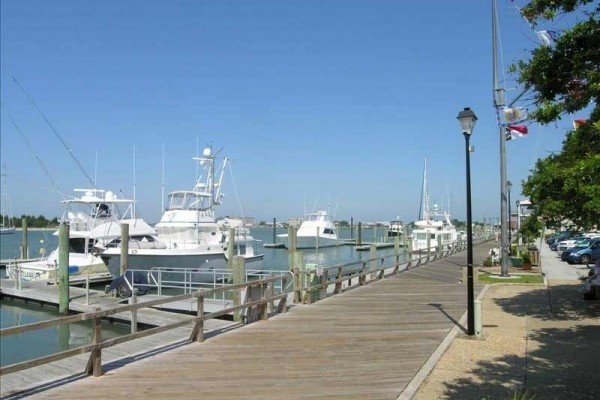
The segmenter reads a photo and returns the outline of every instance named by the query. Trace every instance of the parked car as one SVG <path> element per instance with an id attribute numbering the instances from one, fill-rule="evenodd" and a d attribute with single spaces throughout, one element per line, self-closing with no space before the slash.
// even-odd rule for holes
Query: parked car
<path id="1" fill-rule="evenodd" d="M 562 257 L 562 253 L 566 250 L 574 247 L 578 242 L 580 246 L 585 242 L 589 244 L 589 240 L 595 238 L 600 237 L 600 235 L 587 233 L 583 235 L 579 235 L 567 240 L 560 241 L 557 246 L 557 251 L 558 255 Z"/>
<path id="2" fill-rule="evenodd" d="M 588 264 L 595 261 L 600 260 L 600 239 L 592 239 L 588 247 L 580 249 L 576 251 L 571 252 L 567 258 L 567 262 L 570 264 Z"/>
<path id="3" fill-rule="evenodd" d="M 572 238 L 581 234 L 580 232 L 567 231 L 551 239 L 548 243 L 550 247 L 551 250 L 556 251 L 557 249 L 558 243 L 561 241 L 568 240 Z"/>
<path id="4" fill-rule="evenodd" d="M 576 242 L 574 246 L 567 249 L 563 251 L 560 255 L 561 260 L 563 261 L 567 261 L 570 254 L 576 251 L 578 251 L 587 248 L 589 245 L 591 240 L 589 239 L 586 239 Z"/>

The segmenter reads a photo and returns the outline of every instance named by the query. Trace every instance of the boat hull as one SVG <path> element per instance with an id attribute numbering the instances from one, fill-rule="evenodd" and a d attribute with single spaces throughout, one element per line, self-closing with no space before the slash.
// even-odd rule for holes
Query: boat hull
<path id="1" fill-rule="evenodd" d="M 0 230 L 0 234 L 13 234 L 16 230 L 16 228 L 12 227 L 1 227 Z"/>
<path id="2" fill-rule="evenodd" d="M 6 269 L 7 274 L 10 279 L 15 279 L 17 267 L 18 266 L 21 279 L 32 281 L 56 281 L 58 277 L 57 272 L 58 261 L 50 259 L 28 262 L 17 264 L 9 264 Z M 109 271 L 101 258 L 91 255 L 85 255 L 69 253 L 69 276 L 80 276 L 98 274 L 105 274 Z"/>
<path id="3" fill-rule="evenodd" d="M 333 237 L 322 236 L 316 237 L 318 236 L 297 236 L 297 240 L 296 249 L 309 249 L 329 247 L 333 247 L 338 245 L 338 241 L 337 237 L 331 236 Z M 278 237 L 283 243 L 286 248 L 289 248 L 289 242 L 287 234 L 283 235 L 278 235 Z M 317 239 L 318 241 L 318 247 L 317 244 Z"/>

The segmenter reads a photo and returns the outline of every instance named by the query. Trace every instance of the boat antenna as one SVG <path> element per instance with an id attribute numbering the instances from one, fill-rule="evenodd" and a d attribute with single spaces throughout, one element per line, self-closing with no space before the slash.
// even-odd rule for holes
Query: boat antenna
<path id="1" fill-rule="evenodd" d="M 133 195 L 132 214 L 132 218 L 135 219 L 136 217 L 136 146 L 134 143 L 133 150 Z"/>
<path id="2" fill-rule="evenodd" d="M 95 160 L 94 177 L 94 189 L 96 189 L 97 179 L 98 160 L 98 152 L 96 149 L 95 156 Z"/>
<path id="3" fill-rule="evenodd" d="M 419 213 L 418 220 L 423 220 L 423 209 L 425 192 L 426 176 L 426 159 L 425 157 L 424 164 L 424 168 L 421 192 L 421 200 L 419 208 Z"/>
<path id="4" fill-rule="evenodd" d="M 64 201 L 65 197 L 56 182 L 52 177 L 49 172 L 39 155 L 34 149 L 29 141 L 25 135 L 21 130 L 15 121 L 12 117 L 0 103 L 0 106 L 7 115 L 9 119 L 19 134 L 20 134 L 27 146 L 34 155 L 34 156 L 40 165 L 42 169 L 50 181 L 52 185 L 53 190 L 57 192 L 61 197 Z"/>
<path id="5" fill-rule="evenodd" d="M 13 79 L 16 84 L 22 91 L 29 100 L 38 111 L 60 141 L 66 149 L 71 157 L 88 180 L 91 185 L 95 188 L 96 186 L 94 182 L 85 170 L 82 165 L 72 152 L 72 150 L 61 136 L 56 130 L 46 116 L 34 101 L 20 84 L 14 76 Z"/>
<path id="6" fill-rule="evenodd" d="M 164 204 L 165 184 L 165 144 L 163 140 L 162 149 L 162 163 L 161 192 L 161 213 L 164 212 Z"/>

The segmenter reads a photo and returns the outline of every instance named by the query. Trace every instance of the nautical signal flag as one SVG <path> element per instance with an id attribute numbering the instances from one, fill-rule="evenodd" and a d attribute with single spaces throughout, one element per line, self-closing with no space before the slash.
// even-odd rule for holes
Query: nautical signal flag
<path id="1" fill-rule="evenodd" d="M 578 129 L 581 126 L 587 122 L 587 119 L 576 119 L 573 121 L 573 125 L 574 129 Z"/>
<path id="2" fill-rule="evenodd" d="M 507 141 L 513 139 L 517 137 L 522 137 L 527 135 L 528 134 L 528 130 L 527 126 L 523 125 L 513 125 L 506 127 L 506 139 Z"/>
<path id="3" fill-rule="evenodd" d="M 544 46 L 552 46 L 555 44 L 556 40 L 558 37 L 558 35 L 556 31 L 549 30 L 546 30 L 542 31 L 535 31 L 536 34 Z"/>
<path id="4" fill-rule="evenodd" d="M 506 127 L 517 124 L 521 123 L 527 120 L 527 109 L 520 107 L 502 107 L 502 111 L 500 114 L 500 125 Z"/>

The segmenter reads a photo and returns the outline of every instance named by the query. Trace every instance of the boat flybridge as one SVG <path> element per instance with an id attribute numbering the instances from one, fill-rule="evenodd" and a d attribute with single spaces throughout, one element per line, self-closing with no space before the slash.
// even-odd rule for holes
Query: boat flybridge
<path id="1" fill-rule="evenodd" d="M 321 210 L 314 213 L 307 214 L 305 219 L 297 230 L 297 238 L 296 249 L 330 247 L 338 245 L 338 235 L 331 215 L 327 211 Z M 287 234 L 281 234 L 277 236 L 283 241 L 285 247 L 289 249 L 289 240 Z"/>
<path id="2" fill-rule="evenodd" d="M 135 217 L 134 210 L 135 200 L 119 198 L 113 192 L 97 189 L 73 189 L 77 193 L 83 193 L 80 197 L 75 196 L 62 201 L 64 208 L 61 224 L 69 224 L 69 274 L 73 276 L 107 273 L 107 268 L 101 258 L 97 256 L 97 249 L 120 237 L 121 233 L 121 224 L 128 223 L 130 236 L 139 239 L 151 240 L 156 235 L 156 231 L 142 219 Z M 56 280 L 59 261 L 59 253 L 58 248 L 41 260 L 12 264 L 7 267 L 7 274 L 13 279 L 18 267 L 21 279 L 32 280 Z M 53 234 L 58 237 L 58 230 Z"/>
<path id="3" fill-rule="evenodd" d="M 221 191 L 223 175 L 228 159 L 224 158 L 218 180 L 215 180 L 215 160 L 218 153 L 214 154 L 209 146 L 203 152 L 203 158 L 194 158 L 204 169 L 193 189 L 176 191 L 168 193 L 168 205 L 156 227 L 157 235 L 152 242 L 130 240 L 128 252 L 129 269 L 140 271 L 150 271 L 154 270 L 171 271 L 161 275 L 163 279 L 182 280 L 184 276 L 173 271 L 190 270 L 196 272 L 191 279 L 200 282 L 213 282 L 215 270 L 223 270 L 227 267 L 228 231 L 218 225 L 215 216 L 215 207 L 221 204 Z M 256 263 L 249 268 L 256 268 L 256 264 L 262 264 L 263 254 L 255 254 L 253 246 L 254 239 L 249 234 L 242 236 L 236 234 L 234 240 L 234 255 L 242 255 L 246 260 L 246 265 Z M 120 268 L 121 244 L 119 240 L 108 244 L 101 256 L 114 279 L 120 277 Z"/>

